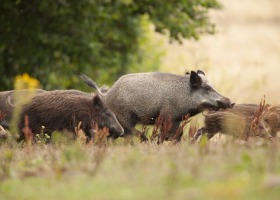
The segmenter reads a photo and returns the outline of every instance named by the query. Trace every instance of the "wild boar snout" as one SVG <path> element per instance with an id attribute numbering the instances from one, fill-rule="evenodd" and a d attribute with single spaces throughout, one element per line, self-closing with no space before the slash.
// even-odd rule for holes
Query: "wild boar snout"
<path id="1" fill-rule="evenodd" d="M 225 109 L 228 108 L 232 108 L 233 107 L 235 103 L 233 103 L 227 98 L 225 97 L 222 99 L 217 100 L 217 104 L 219 108 Z"/>
<path id="2" fill-rule="evenodd" d="M 112 119 L 110 120 L 114 122 L 113 124 L 111 121 L 110 125 L 111 124 L 110 130 L 110 134 L 112 137 L 116 137 L 116 138 L 123 135 L 124 134 L 124 130 L 122 126 L 119 122 L 115 115 L 116 114 L 112 114 Z"/>
<path id="3" fill-rule="evenodd" d="M 122 136 L 124 134 L 124 130 L 122 126 L 119 124 L 116 126 L 112 127 L 112 133 L 118 136 Z"/>
<path id="4" fill-rule="evenodd" d="M 265 124 L 261 121 L 258 127 L 259 133 L 258 131 L 258 136 L 265 138 L 272 138 L 274 137 L 270 134 L 271 132 L 272 131 L 268 128 L 267 128 Z"/>

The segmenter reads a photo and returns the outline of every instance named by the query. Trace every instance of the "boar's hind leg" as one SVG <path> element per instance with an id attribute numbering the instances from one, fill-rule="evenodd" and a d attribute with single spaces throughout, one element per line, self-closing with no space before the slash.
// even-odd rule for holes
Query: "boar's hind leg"
<path id="1" fill-rule="evenodd" d="M 201 129 L 198 129 L 194 135 L 190 140 L 190 144 L 194 144 L 198 139 L 202 134 L 203 136 L 203 128 L 199 128 Z"/>
<path id="2" fill-rule="evenodd" d="M 210 132 L 204 127 L 203 127 L 199 129 L 198 129 L 191 141 L 191 143 L 192 143 L 196 142 L 199 137 L 205 135 L 206 135 L 207 139 L 209 140 L 216 134 L 214 133 L 210 133 L 212 132 L 208 133 Z"/>

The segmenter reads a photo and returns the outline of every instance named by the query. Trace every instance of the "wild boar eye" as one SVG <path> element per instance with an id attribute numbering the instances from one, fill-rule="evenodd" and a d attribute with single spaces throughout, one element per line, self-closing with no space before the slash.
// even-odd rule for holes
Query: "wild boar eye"
<path id="1" fill-rule="evenodd" d="M 211 91 L 211 87 L 210 86 L 206 86 L 205 89 L 209 91 L 210 89 Z"/>

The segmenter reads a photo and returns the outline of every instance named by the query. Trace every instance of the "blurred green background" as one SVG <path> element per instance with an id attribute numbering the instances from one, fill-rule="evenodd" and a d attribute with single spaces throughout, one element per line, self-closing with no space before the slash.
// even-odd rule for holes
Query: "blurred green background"
<path id="1" fill-rule="evenodd" d="M 0 83 L 0 90 L 6 90 L 13 89 L 16 75 L 26 73 L 40 81 L 42 89 L 59 89 L 66 88 L 84 89 L 88 88 L 78 78 L 78 73 L 84 73 L 91 77 L 100 84 L 111 84 L 120 76 L 126 73 L 158 70 L 162 64 L 162 59 L 165 54 L 164 42 L 161 37 L 156 37 L 157 32 L 166 36 L 169 42 L 181 42 L 185 39 L 198 39 L 201 34 L 214 32 L 215 27 L 208 19 L 208 10 L 222 7 L 216 0 L 184 0 L 164 1 L 142 0 L 59 0 L 55 1 L 15 0 L 4 0 L 0 5 Z"/>

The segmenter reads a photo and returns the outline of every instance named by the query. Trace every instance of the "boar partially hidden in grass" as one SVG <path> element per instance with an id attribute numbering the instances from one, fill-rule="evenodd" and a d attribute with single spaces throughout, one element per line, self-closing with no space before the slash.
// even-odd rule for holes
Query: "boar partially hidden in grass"
<path id="1" fill-rule="evenodd" d="M 22 100 L 22 98 L 25 98 L 27 94 L 29 94 L 31 90 L 25 89 L 22 90 L 18 90 L 4 91 L 0 92 L 0 113 L 1 111 L 4 116 L 0 119 L 0 125 L 7 129 L 9 128 L 10 121 L 11 121 L 14 108 L 18 102 Z M 32 91 L 34 96 L 37 93 L 41 93 L 46 91 L 41 89 L 35 89 L 37 90 Z"/>
<path id="2" fill-rule="evenodd" d="M 140 132 L 134 128 L 137 123 L 141 123 L 145 125 L 154 125 L 155 121 L 158 116 L 171 116 L 171 121 L 172 125 L 166 138 L 167 139 L 171 138 L 176 132 L 184 115 L 190 114 L 190 117 L 206 109 L 212 109 L 227 108 L 232 106 L 231 102 L 228 98 L 224 97 L 215 91 L 206 78 L 205 73 L 199 70 L 196 72 L 193 71 L 189 74 L 183 75 L 179 75 L 168 73 L 159 72 L 143 73 L 138 73 L 125 75 L 119 78 L 107 92 L 103 93 L 97 85 L 91 79 L 84 75 L 80 77 L 90 86 L 96 89 L 98 93 L 107 106 L 115 113 L 119 121 L 122 125 L 124 129 L 124 135 L 128 135 L 133 134 L 142 137 L 141 140 L 147 140 Z"/>
<path id="3" fill-rule="evenodd" d="M 81 128 L 89 139 L 93 136 L 92 132 L 96 123 L 99 128 L 107 127 L 111 137 L 117 137 L 123 134 L 123 129 L 113 113 L 107 108 L 98 95 L 84 93 L 79 91 L 73 90 L 68 91 L 66 90 L 57 90 L 53 91 L 48 91 L 43 93 L 39 93 L 34 96 L 30 102 L 23 107 L 19 127 L 21 131 L 20 139 L 24 139 L 24 135 L 23 131 L 26 123 L 25 116 L 28 116 L 28 125 L 34 135 L 42 132 L 42 126 L 44 126 L 44 133 L 51 135 L 52 132 L 56 130 L 66 130 L 75 133 L 75 126 L 76 128 L 81 121 Z"/>
<path id="4" fill-rule="evenodd" d="M 264 125 L 268 133 L 269 132 L 273 137 L 277 136 L 277 134 L 280 130 L 280 105 L 270 105 L 272 106 L 268 106 L 263 112 L 261 116 L 261 121 Z"/>
<path id="5" fill-rule="evenodd" d="M 260 113 L 259 108 L 260 106 L 256 104 L 236 104 L 233 108 L 229 108 L 224 110 L 216 111 L 211 111 L 205 115 L 205 125 L 197 131 L 193 138 L 192 142 L 195 142 L 198 138 L 198 137 L 202 135 L 206 135 L 208 139 L 212 138 L 216 134 L 220 132 L 221 133 L 229 135 L 240 138 L 245 139 L 252 136 L 257 136 L 271 138 L 270 134 L 264 129 L 263 123 L 257 123 L 255 128 L 253 128 L 253 123 L 255 119 Z"/>

